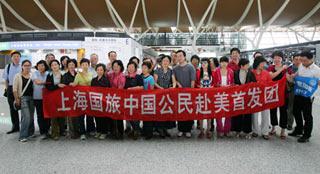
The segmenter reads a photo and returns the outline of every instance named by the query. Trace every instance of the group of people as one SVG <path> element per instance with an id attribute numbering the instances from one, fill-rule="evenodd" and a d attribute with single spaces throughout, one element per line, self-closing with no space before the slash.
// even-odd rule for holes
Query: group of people
<path id="1" fill-rule="evenodd" d="M 230 60 L 226 56 L 219 58 L 200 58 L 194 54 L 188 64 L 185 51 L 179 50 L 170 55 L 159 55 L 158 65 L 150 58 L 144 58 L 141 64 L 139 58 L 132 56 L 126 66 L 117 57 L 115 50 L 108 53 L 109 64 L 99 63 L 98 54 L 91 54 L 90 59 L 82 58 L 79 63 L 75 60 L 63 55 L 58 61 L 53 54 L 47 54 L 44 60 L 37 62 L 35 66 L 36 71 L 32 72 L 32 63 L 28 60 L 20 61 L 21 54 L 17 51 L 11 54 L 12 63 L 8 64 L 5 68 L 3 75 L 6 85 L 5 93 L 9 103 L 12 127 L 8 134 L 20 132 L 19 141 L 26 142 L 35 135 L 34 118 L 34 111 L 36 111 L 41 139 L 49 139 L 58 140 L 62 135 L 75 139 L 86 140 L 89 136 L 102 140 L 107 138 L 122 139 L 127 136 L 135 140 L 142 136 L 147 140 L 151 139 L 156 134 L 163 138 L 172 136 L 169 130 L 178 127 L 177 137 L 185 136 L 189 138 L 193 136 L 191 132 L 193 128 L 199 129 L 198 138 L 212 138 L 216 129 L 217 138 L 230 137 L 239 137 L 247 139 L 261 135 L 266 141 L 272 136 L 276 135 L 276 125 L 281 127 L 280 138 L 285 140 L 287 135 L 286 130 L 294 130 L 288 135 L 299 137 L 297 142 L 308 142 L 311 135 L 313 122 L 312 117 L 312 104 L 314 96 L 308 98 L 302 96 L 294 95 L 294 84 L 293 80 L 295 76 L 312 77 L 320 78 L 320 68 L 314 64 L 313 56 L 309 51 L 294 55 L 290 66 L 283 64 L 284 54 L 280 51 L 275 51 L 272 55 L 273 63 L 269 65 L 261 52 L 255 52 L 253 66 L 248 59 L 240 58 L 240 50 L 233 47 L 230 51 Z M 134 121 L 114 120 L 108 117 L 98 117 L 87 115 L 82 115 L 78 117 L 54 118 L 50 119 L 44 118 L 43 110 L 42 89 L 45 88 L 52 91 L 70 85 L 93 86 L 131 90 L 136 89 L 145 90 L 175 88 L 215 88 L 233 85 L 242 85 L 253 82 L 264 82 L 280 80 L 285 76 L 287 80 L 285 105 L 277 108 L 264 110 L 262 112 L 217 119 L 197 120 L 195 125 L 194 120 L 184 121 L 167 121 L 163 122 L 153 121 Z M 21 108 L 21 122 L 18 114 Z M 294 120 L 297 126 L 293 129 Z M 261 124 L 259 124 L 259 117 L 261 117 Z M 280 114 L 278 120 L 278 109 Z"/>

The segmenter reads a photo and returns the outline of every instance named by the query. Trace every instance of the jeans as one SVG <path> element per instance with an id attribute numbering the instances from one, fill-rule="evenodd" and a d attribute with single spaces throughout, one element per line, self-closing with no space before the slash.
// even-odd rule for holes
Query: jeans
<path id="1" fill-rule="evenodd" d="M 21 97 L 21 124 L 20 135 L 19 139 L 28 138 L 28 137 L 33 135 L 35 130 L 34 125 L 34 117 L 33 119 L 34 113 L 34 104 L 33 100 L 31 96 L 25 96 Z"/>

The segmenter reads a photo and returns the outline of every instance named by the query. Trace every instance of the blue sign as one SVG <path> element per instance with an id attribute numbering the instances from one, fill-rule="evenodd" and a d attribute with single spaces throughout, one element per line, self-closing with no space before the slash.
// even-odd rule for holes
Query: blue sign
<path id="1" fill-rule="evenodd" d="M 298 76 L 294 78 L 295 85 L 294 86 L 294 94 L 297 95 L 305 97 L 311 97 L 317 89 L 318 87 L 318 83 L 319 79 L 318 78 L 304 77 Z"/>

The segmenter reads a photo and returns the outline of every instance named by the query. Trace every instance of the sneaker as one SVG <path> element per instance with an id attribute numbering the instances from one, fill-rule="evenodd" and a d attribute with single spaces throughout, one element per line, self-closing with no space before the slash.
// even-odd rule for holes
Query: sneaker
<path id="1" fill-rule="evenodd" d="M 178 137 L 182 137 L 183 133 L 184 132 L 178 132 L 177 135 Z"/>
<path id="2" fill-rule="evenodd" d="M 99 140 L 105 140 L 107 136 L 106 134 L 102 134 L 99 136 Z"/>
<path id="3" fill-rule="evenodd" d="M 56 136 L 52 137 L 52 139 L 56 141 L 59 140 L 59 136 Z"/>
<path id="4" fill-rule="evenodd" d="M 36 138 L 36 135 L 34 134 L 28 137 L 29 138 Z"/>
<path id="5" fill-rule="evenodd" d="M 253 138 L 252 137 L 250 134 L 247 134 L 245 137 L 245 139 L 249 140 Z"/>
<path id="6" fill-rule="evenodd" d="M 211 139 L 212 137 L 212 133 L 209 129 L 208 131 L 207 129 L 206 134 L 207 139 Z"/>
<path id="7" fill-rule="evenodd" d="M 205 135 L 203 131 L 204 130 L 200 131 L 199 135 L 198 136 L 199 139 L 202 139 Z"/>
<path id="8" fill-rule="evenodd" d="M 48 139 L 48 135 L 44 134 L 40 136 L 41 141 L 42 140 L 44 140 Z"/>
<path id="9" fill-rule="evenodd" d="M 187 132 L 186 135 L 187 138 L 191 138 L 192 134 L 191 136 L 191 132 Z"/>
<path id="10" fill-rule="evenodd" d="M 23 138 L 23 139 L 18 140 L 21 142 L 27 142 L 29 140 L 27 138 Z"/>
<path id="11" fill-rule="evenodd" d="M 81 141 L 82 140 L 86 140 L 86 136 L 84 134 L 80 136 Z"/>
<path id="12" fill-rule="evenodd" d="M 240 132 L 236 132 L 235 136 L 236 138 L 240 138 L 241 136 Z"/>
<path id="13" fill-rule="evenodd" d="M 92 137 L 95 137 L 96 133 L 95 132 L 91 132 L 88 134 Z"/>
<path id="14" fill-rule="evenodd" d="M 268 135 L 262 135 L 263 139 L 268 140 L 270 139 L 270 136 Z"/>
<path id="15" fill-rule="evenodd" d="M 99 137 L 103 134 L 99 133 L 96 133 L 94 137 L 94 138 L 99 139 Z"/>
<path id="16" fill-rule="evenodd" d="M 252 137 L 256 138 L 256 137 L 260 136 L 256 133 L 252 133 Z"/>
<path id="17" fill-rule="evenodd" d="M 231 138 L 233 136 L 231 132 L 229 132 L 225 134 L 226 137 Z"/>
<path id="18" fill-rule="evenodd" d="M 218 138 L 223 138 L 224 136 L 224 134 L 222 133 L 217 133 Z"/>
<path id="19" fill-rule="evenodd" d="M 133 135 L 132 138 L 133 140 L 137 140 L 139 136 L 139 132 L 137 131 L 133 131 Z"/>

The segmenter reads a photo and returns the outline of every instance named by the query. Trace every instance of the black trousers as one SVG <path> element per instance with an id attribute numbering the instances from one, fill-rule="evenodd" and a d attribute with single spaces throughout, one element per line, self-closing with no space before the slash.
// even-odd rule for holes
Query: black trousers
<path id="1" fill-rule="evenodd" d="M 95 132 L 96 130 L 95 124 L 94 121 L 94 117 L 88 116 L 82 115 L 84 116 L 80 116 L 78 120 L 79 124 L 79 129 L 80 135 L 87 134 L 85 133 Z"/>
<path id="2" fill-rule="evenodd" d="M 247 134 L 252 132 L 252 114 L 244 114 L 246 115 L 241 115 L 233 117 L 232 116 L 233 123 L 232 121 L 232 126 L 234 131 L 239 132 L 243 131 L 244 133 L 248 133 Z"/>
<path id="3" fill-rule="evenodd" d="M 96 130 L 97 132 L 102 134 L 106 134 L 111 131 L 112 120 L 110 118 L 106 117 L 95 117 L 96 126 Z"/>
<path id="4" fill-rule="evenodd" d="M 153 129 L 155 125 L 155 122 L 151 121 L 143 121 L 143 135 L 147 137 L 153 136 Z"/>
<path id="5" fill-rule="evenodd" d="M 37 116 L 37 120 L 40 132 L 41 135 L 46 134 L 48 134 L 50 127 L 50 119 L 44 118 L 43 107 L 43 101 L 41 100 L 34 100 L 34 105 L 36 110 Z"/>
<path id="6" fill-rule="evenodd" d="M 288 98 L 285 98 L 285 104 L 283 106 L 275 108 L 274 109 L 270 109 L 270 116 L 271 124 L 272 126 L 276 126 L 279 125 L 282 129 L 286 129 L 288 124 L 288 115 L 287 108 L 288 102 Z M 280 112 L 280 126 L 278 123 L 278 118 L 277 114 L 278 108 L 279 108 Z"/>
<path id="7" fill-rule="evenodd" d="M 295 95 L 294 100 L 294 104 L 293 113 L 295 118 L 296 124 L 296 126 L 295 131 L 298 133 L 303 133 L 303 136 L 310 139 L 312 131 L 313 127 L 313 121 L 312 110 L 313 98 L 308 98 L 301 96 L 299 96 Z M 304 125 L 303 123 L 304 120 Z"/>
<path id="8" fill-rule="evenodd" d="M 178 131 L 186 133 L 187 132 L 191 132 L 193 124 L 194 124 L 194 123 L 193 119 L 192 121 L 178 121 Z"/>
<path id="9" fill-rule="evenodd" d="M 18 131 L 20 130 L 19 119 L 19 115 L 18 111 L 15 110 L 13 105 L 14 101 L 13 89 L 12 86 L 9 86 L 7 90 L 8 97 L 7 98 L 10 109 L 10 113 L 12 125 L 12 130 Z"/>
<path id="10" fill-rule="evenodd" d="M 115 120 L 111 119 L 112 125 L 111 129 L 113 130 L 111 131 L 113 136 L 117 137 L 121 136 L 119 137 L 123 136 L 124 132 L 124 129 L 123 120 Z"/>

